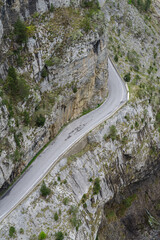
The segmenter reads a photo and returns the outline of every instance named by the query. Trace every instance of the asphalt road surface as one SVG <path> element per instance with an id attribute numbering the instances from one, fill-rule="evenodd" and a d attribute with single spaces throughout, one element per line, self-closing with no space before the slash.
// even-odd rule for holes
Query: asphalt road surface
<path id="1" fill-rule="evenodd" d="M 2 221 L 33 189 L 40 181 L 47 172 L 56 162 L 60 156 L 61 156 L 88 132 L 101 123 L 109 117 L 127 101 L 129 97 L 125 83 L 122 81 L 110 60 L 108 60 L 108 64 L 109 76 L 108 82 L 109 94 L 105 102 L 98 108 L 74 121 L 67 126 L 63 130 L 36 159 L 21 177 L 13 186 L 0 200 L 0 221 Z"/>

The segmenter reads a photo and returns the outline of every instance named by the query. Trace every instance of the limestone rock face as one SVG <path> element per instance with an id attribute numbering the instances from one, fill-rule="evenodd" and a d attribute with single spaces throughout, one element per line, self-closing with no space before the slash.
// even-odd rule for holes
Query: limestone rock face
<path id="1" fill-rule="evenodd" d="M 51 6 L 52 3 L 54 7 L 66 7 L 70 6 L 71 2 L 70 0 L 61 0 L 63 1 L 55 0 L 48 0 L 50 1 L 44 0 L 35 0 L 31 1 L 27 0 L 19 1 L 21 0 L 11 1 L 13 0 L 7 1 L 9 0 L 2 0 L 4 1 L 1 1 L 0 9 L 1 7 L 0 18 L 1 19 L 0 26 L 0 37 L 2 32 L 3 34 L 3 27 L 5 30 L 9 30 L 9 29 L 17 19 L 18 15 L 19 16 L 23 19 L 26 19 L 36 12 L 40 12 L 43 13 L 49 10 Z M 77 0 L 74 3 L 75 7 L 77 5 L 78 7 L 79 1 Z"/>
<path id="2" fill-rule="evenodd" d="M 3 94 L 3 87 L 7 78 L 8 70 L 9 66 L 14 66 L 19 76 L 23 77 L 30 87 L 30 93 L 27 102 L 14 103 L 14 100 L 6 95 L 0 98 L 0 172 L 0 187 L 5 188 L 47 142 L 56 136 L 59 131 L 65 124 L 81 115 L 84 110 L 94 108 L 104 100 L 107 95 L 107 79 L 108 75 L 107 60 L 108 53 L 106 46 L 106 37 L 101 35 L 96 31 L 86 35 L 81 29 L 74 32 L 81 37 L 77 39 L 71 35 L 69 41 L 69 45 L 66 39 L 67 33 L 62 20 L 54 29 L 54 25 L 57 21 L 54 16 L 61 18 L 62 13 L 64 18 L 68 16 L 63 7 L 67 7 L 71 6 L 71 1 L 48 1 L 44 0 L 30 1 L 1 1 L 0 6 L 1 10 L 0 15 L 0 77 L 2 81 L 0 88 L 0 94 Z M 12 32 L 14 23 L 19 15 L 22 20 L 28 20 L 27 26 L 33 28 L 34 35 L 29 36 L 26 46 L 21 46 L 22 50 L 19 50 L 20 45 L 10 37 L 9 32 Z M 36 127 L 36 117 L 42 115 L 46 118 L 44 126 Z M 58 16 L 58 11 L 53 13 L 48 11 L 52 3 L 54 8 L 61 8 Z M 30 121 L 30 125 L 24 124 L 24 113 L 27 113 Z M 39 17 L 33 24 L 32 20 L 36 18 L 33 16 L 34 12 Z M 20 58 L 23 64 L 18 65 L 16 57 Z M 79 5 L 79 1 L 74 1 L 74 7 Z M 56 64 L 46 64 L 52 59 Z M 58 47 L 61 54 L 56 56 Z M 72 8 L 72 18 L 76 11 Z M 12 111 L 15 106 L 16 104 L 16 112 Z M 3 38 L 3 34 L 7 35 Z"/>
<path id="3" fill-rule="evenodd" d="M 56 101 L 54 102 L 49 115 L 46 120 L 44 127 L 34 128 L 27 128 L 23 130 L 19 126 L 19 130 L 22 134 L 21 146 L 23 149 L 23 161 L 13 163 L 11 159 L 16 149 L 16 145 L 14 141 L 14 134 L 10 133 L 8 125 L 9 117 L 9 113 L 6 106 L 1 106 L 1 118 L 0 122 L 1 134 L 1 140 L 4 144 L 4 139 L 6 138 L 8 142 L 7 153 L 5 147 L 1 154 L 0 160 L 1 164 L 1 170 L 8 169 L 6 172 L 1 175 L 0 182 L 0 188 L 6 183 L 12 181 L 12 172 L 19 172 L 18 168 L 22 169 L 46 143 L 57 134 L 61 127 L 69 121 L 80 116 L 84 109 L 93 108 L 103 101 L 107 94 L 107 78 L 108 74 L 107 63 L 107 53 L 106 44 L 103 38 L 99 39 L 92 38 L 93 43 L 90 44 L 89 47 L 85 46 L 84 56 L 77 57 L 70 62 L 58 67 L 49 67 L 49 74 L 40 84 L 40 92 L 46 93 L 52 89 L 54 94 L 55 89 L 62 89 L 67 85 L 76 86 L 75 92 L 73 92 L 72 88 L 63 94 L 60 93 Z M 40 72 L 44 63 L 40 65 L 39 64 L 42 60 L 43 54 L 38 54 L 37 58 L 26 67 L 30 68 L 33 62 L 34 69 L 33 76 L 40 82 Z M 98 42 L 98 47 L 96 53 L 94 50 L 94 44 Z M 14 129 L 15 127 L 15 120 L 11 119 L 11 124 Z M 37 91 L 37 100 L 40 101 L 41 97 Z M 35 47 L 33 40 L 29 45 L 31 50 L 31 45 Z M 79 51 L 76 47 L 71 51 Z M 23 109 L 23 105 L 18 107 Z M 33 105 L 31 110 L 35 110 Z M 7 158 L 3 157 L 7 154 Z"/>
<path id="4" fill-rule="evenodd" d="M 103 215 L 104 219 L 101 226 L 100 239 L 105 239 L 107 229 L 104 224 L 110 224 L 105 222 L 106 217 L 103 210 L 105 205 L 110 202 L 124 189 L 133 185 L 138 186 L 138 183 L 152 176 L 159 169 L 159 135 L 154 127 L 154 119 L 152 110 L 150 105 L 146 103 L 132 106 L 129 104 L 121 110 L 105 123 L 98 127 L 90 133 L 67 154 L 51 171 L 44 180 L 46 184 L 52 191 L 51 195 L 45 200 L 40 195 L 40 186 L 19 206 L 7 217 L 1 225 L 0 238 L 5 239 L 9 226 L 14 225 L 17 231 L 22 227 L 24 230 L 24 235 L 16 234 L 17 239 L 24 239 L 33 237 L 34 233 L 37 237 L 42 228 L 47 232 L 49 238 L 51 240 L 56 231 L 61 231 L 66 234 L 66 239 L 71 240 L 79 240 L 83 239 L 90 240 L 96 239 L 97 232 Z M 106 138 L 105 135 L 109 136 L 111 126 L 115 125 L 117 131 L 114 140 L 110 137 Z M 100 186 L 99 190 L 95 193 L 95 182 L 98 178 Z M 56 211 L 59 217 L 56 222 L 53 218 Z M 120 238 L 115 230 L 115 234 L 111 234 L 121 240 L 121 235 Z M 137 120 L 139 122 L 139 126 L 134 127 Z M 124 223 L 129 224 L 126 218 Z M 140 121 L 145 117 L 145 122 Z M 69 212 L 74 211 L 73 215 Z"/>

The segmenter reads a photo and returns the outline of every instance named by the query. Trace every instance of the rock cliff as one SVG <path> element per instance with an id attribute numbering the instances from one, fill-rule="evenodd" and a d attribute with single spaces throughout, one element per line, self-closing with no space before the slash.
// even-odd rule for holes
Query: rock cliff
<path id="1" fill-rule="evenodd" d="M 147 179 L 159 170 L 159 156 L 158 151 L 159 136 L 157 132 L 154 128 L 154 119 L 151 107 L 148 103 L 144 102 L 140 104 L 132 106 L 128 105 L 121 110 L 113 117 L 96 129 L 90 133 L 63 159 L 57 165 L 44 180 L 47 186 L 51 189 L 52 193 L 46 199 L 40 196 L 40 186 L 18 207 L 12 212 L 2 224 L 1 231 L 1 238 L 5 239 L 8 233 L 9 226 L 15 226 L 17 232 L 16 239 L 24 239 L 28 238 L 33 239 L 43 230 L 47 233 L 48 239 L 53 239 L 55 232 L 59 231 L 63 232 L 67 239 L 95 239 L 103 214 L 103 206 L 109 204 L 116 197 L 128 187 L 128 194 L 121 196 L 120 200 L 129 198 L 130 202 L 134 202 L 137 196 L 130 188 L 131 186 Z M 107 231 L 106 224 L 103 219 L 103 224 L 99 231 L 100 239 L 107 239 L 109 236 Z M 111 133 L 112 125 L 116 126 L 116 133 Z M 118 232 L 117 231 L 108 239 L 113 239 L 117 236 Z M 107 221 L 107 225 L 110 232 L 113 227 Z M 24 235 L 18 233 L 21 227 L 24 231 Z M 53 220 L 56 212 L 58 215 L 58 220 Z M 131 206 L 125 205 L 124 212 Z M 123 212 L 117 216 L 115 211 L 115 217 L 123 216 Z M 135 125 L 136 121 L 140 122 L 139 126 Z M 108 213 L 108 218 L 110 222 L 112 219 Z M 123 239 L 122 236 L 116 239 Z M 117 204 L 117 210 L 120 205 Z M 129 224 L 126 219 L 126 225 Z M 107 214 L 103 217 L 106 219 Z"/>
<path id="2" fill-rule="evenodd" d="M 51 194 L 45 198 L 41 195 L 40 186 L 7 217 L 0 226 L 0 238 L 4 240 L 8 238 L 10 226 L 14 226 L 16 239 L 37 239 L 42 230 L 46 233 L 48 239 L 54 239 L 56 231 L 63 233 L 65 239 L 87 240 L 100 239 L 120 240 L 124 239 L 149 240 L 159 238 L 159 227 L 160 223 L 159 212 L 160 197 L 158 192 L 159 186 L 159 161 L 160 157 L 159 130 L 160 117 L 159 112 L 159 81 L 160 77 L 159 62 L 160 58 L 159 49 L 159 1 L 153 1 L 149 11 L 145 13 L 135 2 L 123 0 L 119 1 L 108 0 L 103 9 L 106 21 L 105 35 L 101 38 L 96 33 L 84 38 L 83 47 L 79 44 L 66 50 L 63 55 L 64 67 L 50 66 L 44 62 L 53 56 L 48 55 L 42 64 L 37 63 L 36 57 L 32 57 L 36 67 L 31 71 L 42 92 L 53 86 L 51 80 L 56 76 L 58 87 L 63 86 L 61 82 L 65 82 L 64 76 L 67 75 L 70 84 L 76 75 L 78 79 L 71 84 L 71 89 L 66 88 L 61 93 L 49 118 L 47 114 L 47 122 L 43 128 L 33 128 L 23 132 L 26 152 L 25 159 L 29 159 L 32 155 L 31 146 L 34 146 L 33 150 L 34 154 L 51 136 L 55 136 L 62 125 L 70 119 L 77 117 L 84 109 L 95 106 L 92 102 L 100 103 L 106 94 L 106 84 L 107 68 L 106 57 L 109 53 L 114 60 L 120 74 L 128 83 L 130 94 L 130 102 L 111 118 L 92 131 L 59 162 L 44 179 L 45 183 L 51 190 Z M 8 115 L 7 107 L 3 106 L 3 114 L 2 123 L 7 127 L 5 119 Z M 39 40 L 42 52 L 46 51 L 44 45 L 48 45 L 47 38 L 38 38 L 44 40 L 44 44 Z M 8 168 L 12 166 L 6 160 L 4 151 L 2 151 L 3 162 Z M 47 76 L 42 79 L 40 75 L 45 65 Z M 35 45 L 34 39 L 30 38 L 28 49 Z M 80 65 L 80 70 L 77 75 L 72 74 Z M 83 58 L 77 59 L 77 49 Z M 37 90 L 37 99 L 39 103 L 41 96 Z M 15 137 L 13 132 L 10 138 L 11 143 Z M 26 69 L 30 70 L 30 63 Z M 77 90 L 74 94 L 75 86 L 75 82 Z M 61 118 L 54 118 L 55 114 Z M 66 89 L 71 94 L 66 94 Z M 61 124 L 58 119 L 63 119 Z M 66 62 L 69 56 L 70 62 Z M 3 66 L 3 72 L 7 71 Z M 55 120 L 50 122 L 51 117 Z M 39 29 L 44 29 L 41 25 Z"/>
<path id="3" fill-rule="evenodd" d="M 3 189 L 14 180 L 14 179 L 44 145 L 54 138 L 62 127 L 70 121 L 74 119 L 100 104 L 107 95 L 107 51 L 105 37 L 99 35 L 98 31 L 91 31 L 88 34 L 78 26 L 84 19 L 84 12 L 79 9 L 77 11 L 71 7 L 58 9 L 53 12 L 38 13 L 33 17 L 28 18 L 28 29 L 32 29 L 31 33 L 28 38 L 27 44 L 20 46 L 19 42 L 15 43 L 14 37 L 8 37 L 1 45 L 1 59 L 2 57 L 0 76 L 1 74 L 1 95 L 0 99 L 1 103 L 0 112 L 1 117 L 0 128 L 1 132 L 0 141 L 1 146 L 0 165 L 0 187 Z M 16 99 L 15 95 L 8 93 L 8 84 L 5 91 L 5 82 L 9 81 L 8 74 L 11 64 L 17 69 L 15 74 L 24 84 L 21 86 L 20 93 L 26 92 L 26 82 L 30 89 L 29 96 L 23 99 Z M 9 9 L 11 9 L 16 3 L 12 3 Z M 17 11 L 21 10 L 20 4 L 19 7 Z M 22 64 L 19 65 L 18 58 Z"/>

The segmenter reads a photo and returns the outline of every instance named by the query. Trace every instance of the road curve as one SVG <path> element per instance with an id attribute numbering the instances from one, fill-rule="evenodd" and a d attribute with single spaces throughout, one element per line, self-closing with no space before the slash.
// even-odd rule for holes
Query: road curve
<path id="1" fill-rule="evenodd" d="M 87 133 L 108 118 L 114 114 L 119 108 L 123 106 L 126 101 L 128 101 L 128 90 L 125 83 L 121 79 L 109 58 L 108 61 L 108 65 L 109 77 L 108 82 L 109 94 L 105 102 L 98 108 L 88 114 L 83 116 L 69 124 L 49 145 L 37 158 L 26 171 L 21 177 L 13 186 L 0 200 L 0 222 L 26 197 L 42 179 L 46 174 L 54 165 L 58 160 L 60 156 L 61 156 L 77 142 Z"/>

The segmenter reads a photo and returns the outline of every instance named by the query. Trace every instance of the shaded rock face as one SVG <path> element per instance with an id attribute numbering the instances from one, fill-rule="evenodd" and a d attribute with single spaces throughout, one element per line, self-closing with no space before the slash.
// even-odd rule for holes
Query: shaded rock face
<path id="1" fill-rule="evenodd" d="M 160 196 L 159 191 L 157 191 L 160 187 L 160 165 L 157 170 L 154 171 L 154 174 L 151 174 L 150 177 L 145 180 L 130 185 L 124 190 L 115 196 L 112 200 L 107 202 L 104 207 L 104 211 L 101 224 L 98 233 L 98 239 L 102 240 L 110 240 L 115 239 L 119 240 L 123 239 L 138 240 L 148 240 L 152 239 L 157 240 L 160 238 L 160 210 L 159 206 L 160 202 Z M 131 200 L 131 204 L 127 205 L 127 201 Z M 125 209 L 122 211 L 123 207 Z"/>

